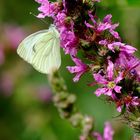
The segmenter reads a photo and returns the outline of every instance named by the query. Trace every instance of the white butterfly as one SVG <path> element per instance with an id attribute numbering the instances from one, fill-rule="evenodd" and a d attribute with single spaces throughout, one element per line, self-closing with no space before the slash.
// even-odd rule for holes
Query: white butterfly
<path id="1" fill-rule="evenodd" d="M 18 47 L 17 52 L 21 58 L 22 58 L 29 63 L 38 71 L 45 74 L 49 74 L 53 72 L 55 70 L 59 69 L 59 68 L 61 64 L 60 46 L 60 37 L 59 33 L 53 24 L 48 30 L 42 30 L 33 34 L 32 34 L 23 40 Z"/>

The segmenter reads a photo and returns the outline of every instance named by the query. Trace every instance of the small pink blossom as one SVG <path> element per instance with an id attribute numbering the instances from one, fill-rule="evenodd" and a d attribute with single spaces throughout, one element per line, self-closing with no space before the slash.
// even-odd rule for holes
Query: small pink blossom
<path id="1" fill-rule="evenodd" d="M 117 109 L 118 112 L 121 112 L 122 110 L 122 106 L 118 106 Z"/>
<path id="2" fill-rule="evenodd" d="M 63 12 L 58 12 L 58 14 L 56 16 L 54 20 L 54 22 L 56 26 L 56 28 L 57 26 L 59 30 L 63 27 L 65 26 L 65 22 L 66 16 L 65 12 L 61 11 Z"/>
<path id="3" fill-rule="evenodd" d="M 108 42 L 106 39 L 104 40 L 100 40 L 99 43 L 101 45 L 107 46 Z"/>
<path id="4" fill-rule="evenodd" d="M 106 122 L 105 125 L 103 137 L 100 133 L 96 132 L 94 132 L 93 135 L 96 139 L 97 140 L 113 140 L 114 131 L 113 131 L 112 127 L 109 122 Z"/>
<path id="5" fill-rule="evenodd" d="M 75 82 L 79 81 L 80 77 L 88 70 L 88 66 L 85 64 L 79 59 L 75 57 L 72 57 L 72 59 L 76 65 L 77 66 L 67 66 L 67 68 L 71 73 L 75 73 L 76 75 L 73 79 L 74 83 Z"/>
<path id="6" fill-rule="evenodd" d="M 13 25 L 11 26 L 6 26 L 4 32 L 7 40 L 10 44 L 10 46 L 14 49 L 16 49 L 20 42 L 25 38 L 26 34 L 23 28 L 18 26 Z"/>
<path id="7" fill-rule="evenodd" d="M 123 53 L 121 53 L 120 52 L 119 57 L 116 61 L 116 65 L 119 67 L 121 67 L 121 69 L 125 70 L 130 71 L 134 69 L 140 65 L 140 60 L 134 56 L 132 55 L 127 55 Z"/>
<path id="8" fill-rule="evenodd" d="M 47 0 L 36 0 L 36 2 L 37 2 L 42 5 L 37 9 L 41 12 L 37 17 L 40 18 L 45 18 L 46 16 L 51 17 L 53 17 L 58 11 L 58 3 L 57 2 L 53 3 L 52 3 Z"/>
<path id="9" fill-rule="evenodd" d="M 108 30 L 116 39 L 120 39 L 120 37 L 118 33 L 119 32 L 113 31 L 120 25 L 118 24 L 112 24 L 111 20 L 112 16 L 111 14 L 108 15 L 104 17 L 103 22 L 98 22 L 100 23 L 96 22 L 96 21 L 94 17 L 90 12 L 89 15 L 91 19 L 91 20 L 93 23 L 93 25 L 90 24 L 86 22 L 85 23 L 88 28 L 92 28 L 96 33 L 97 34 L 101 34 L 103 31 Z"/>
<path id="10" fill-rule="evenodd" d="M 121 88 L 123 88 L 117 85 L 123 78 L 122 75 L 122 73 L 119 74 L 117 78 L 114 78 L 114 70 L 113 72 L 114 68 L 114 65 L 109 59 L 108 64 L 107 70 L 107 74 L 106 76 L 102 76 L 102 75 L 98 73 L 96 74 L 94 74 L 94 78 L 96 82 L 97 80 L 97 83 L 103 85 L 103 86 L 102 88 L 98 88 L 95 92 L 96 95 L 99 96 L 102 94 L 110 96 L 112 96 L 113 92 L 113 89 L 116 93 L 120 93 L 121 92 Z"/>
<path id="11" fill-rule="evenodd" d="M 66 29 L 67 28 L 63 28 L 63 30 L 61 27 L 60 38 L 61 42 L 61 46 L 64 50 L 66 55 L 67 54 L 70 54 L 72 56 L 76 56 L 77 52 L 77 48 L 78 40 L 74 33 L 74 32 L 71 31 Z"/>
<path id="12" fill-rule="evenodd" d="M 115 49 L 117 49 L 121 51 L 122 52 L 130 54 L 133 54 L 137 49 L 129 45 L 123 44 L 125 43 L 118 42 L 114 42 L 110 44 L 108 44 L 108 48 L 112 51 L 115 52 Z"/>
<path id="13" fill-rule="evenodd" d="M 119 102 L 121 101 L 117 102 L 117 111 L 120 112 L 121 112 L 124 105 L 125 105 L 128 110 L 130 106 L 138 106 L 139 104 L 138 97 L 135 97 L 127 96 L 125 97 L 123 98 L 125 99 L 120 99 L 123 101 Z"/>

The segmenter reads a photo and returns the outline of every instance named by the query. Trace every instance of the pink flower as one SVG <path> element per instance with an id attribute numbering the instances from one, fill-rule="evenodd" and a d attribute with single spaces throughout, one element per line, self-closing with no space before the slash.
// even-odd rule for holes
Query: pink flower
<path id="1" fill-rule="evenodd" d="M 116 39 L 120 39 L 120 37 L 118 33 L 119 32 L 114 31 L 119 25 L 119 23 L 115 24 L 112 24 L 111 17 L 112 19 L 112 15 L 110 14 L 106 16 L 105 16 L 103 20 L 104 25 L 106 23 L 107 23 L 111 25 L 110 29 L 109 27 L 109 31 Z"/>
<path id="2" fill-rule="evenodd" d="M 51 17 L 53 17 L 58 11 L 58 3 L 57 2 L 53 3 L 52 3 L 47 0 L 36 0 L 36 2 L 37 2 L 42 5 L 37 9 L 41 12 L 37 17 L 40 18 L 45 18 L 46 16 Z"/>
<path id="3" fill-rule="evenodd" d="M 106 39 L 104 40 L 100 40 L 99 43 L 101 45 L 107 46 L 108 42 Z"/>
<path id="4" fill-rule="evenodd" d="M 109 122 L 106 122 L 105 125 L 103 137 L 100 133 L 96 132 L 94 132 L 93 135 L 96 139 L 97 140 L 113 140 L 114 131 L 113 130 Z"/>
<path id="5" fill-rule="evenodd" d="M 125 45 L 124 43 L 118 42 L 114 42 L 110 44 L 108 44 L 108 48 L 112 51 L 115 52 L 115 49 L 120 50 L 120 51 L 125 53 L 130 54 L 135 53 L 133 52 L 137 51 L 137 49 L 129 45 Z"/>
<path id="6" fill-rule="evenodd" d="M 71 31 L 66 29 L 66 28 L 61 29 L 63 28 L 61 28 L 60 36 L 61 42 L 61 46 L 64 50 L 66 55 L 67 54 L 70 54 L 72 56 L 76 56 L 77 52 L 77 48 L 78 40 L 74 33 L 74 32 Z"/>
<path id="7" fill-rule="evenodd" d="M 74 83 L 75 82 L 79 81 L 80 77 L 88 70 L 88 66 L 85 64 L 79 59 L 75 57 L 72 57 L 72 59 L 76 65 L 77 66 L 67 66 L 67 68 L 71 73 L 75 73 L 76 75 L 73 79 Z"/>
<path id="8" fill-rule="evenodd" d="M 65 22 L 66 16 L 65 12 L 61 11 L 63 12 L 58 12 L 58 13 L 55 18 L 54 22 L 55 24 L 59 29 L 60 31 L 61 29 L 61 28 L 65 26 Z"/>
<path id="9" fill-rule="evenodd" d="M 5 28 L 5 32 L 4 30 L 6 38 L 9 43 L 11 46 L 12 47 L 14 48 L 12 49 L 16 49 L 21 41 L 25 38 L 26 34 L 23 28 L 22 27 L 11 25 L 13 26 L 6 26 Z"/>
<path id="10" fill-rule="evenodd" d="M 102 74 L 96 73 L 98 74 L 94 74 L 94 79 L 98 82 L 96 83 L 100 84 L 104 86 L 102 88 L 98 88 L 95 92 L 96 95 L 99 96 L 102 94 L 110 96 L 112 96 L 113 92 L 115 91 L 116 93 L 120 93 L 121 91 L 121 87 L 117 85 L 123 78 L 122 75 L 122 73 L 119 74 L 117 78 L 114 78 L 114 70 L 113 72 L 114 68 L 114 64 L 109 60 L 108 62 L 107 73 L 106 77 L 101 75 Z"/>
<path id="11" fill-rule="evenodd" d="M 121 69 L 126 70 L 129 72 L 130 71 L 134 69 L 140 65 L 140 60 L 134 56 L 130 55 L 127 55 L 123 53 L 121 53 L 120 52 L 119 57 L 116 61 L 116 65 L 119 67 L 121 67 Z"/>
<path id="12" fill-rule="evenodd" d="M 123 53 L 132 54 L 136 51 L 137 51 L 137 49 L 129 45 L 123 44 L 125 43 L 117 42 L 109 43 L 106 39 L 104 40 L 100 40 L 99 43 L 101 45 L 107 46 L 109 50 L 112 50 L 110 51 L 115 52 L 115 50 L 120 51 Z"/>
<path id="13" fill-rule="evenodd" d="M 101 34 L 103 31 L 108 30 L 116 39 L 120 39 L 120 38 L 119 34 L 115 31 L 114 31 L 119 24 L 112 24 L 111 20 L 112 16 L 111 14 L 108 15 L 104 17 L 103 22 L 101 22 L 97 23 L 94 18 L 94 16 L 89 13 L 89 15 L 91 19 L 91 21 L 92 21 L 94 25 L 92 25 L 86 22 L 85 23 L 88 28 L 92 28 L 96 33 L 97 34 Z"/>
<path id="14" fill-rule="evenodd" d="M 121 112 L 124 105 L 125 105 L 128 110 L 130 106 L 138 106 L 139 104 L 138 97 L 132 97 L 128 95 L 129 96 L 127 96 L 122 99 L 120 100 L 122 101 L 118 101 L 117 104 L 117 111 L 120 112 Z"/>

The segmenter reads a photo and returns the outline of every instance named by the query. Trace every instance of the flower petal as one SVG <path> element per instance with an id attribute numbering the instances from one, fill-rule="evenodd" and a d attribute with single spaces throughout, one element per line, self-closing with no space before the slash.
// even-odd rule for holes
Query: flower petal
<path id="1" fill-rule="evenodd" d="M 103 20 L 104 24 L 106 22 L 111 23 L 111 20 L 112 16 L 113 15 L 109 14 L 105 16 Z"/>
<path id="2" fill-rule="evenodd" d="M 96 96 L 100 96 L 101 94 L 105 94 L 107 90 L 107 88 L 98 88 L 95 92 Z"/>
<path id="3" fill-rule="evenodd" d="M 120 72 L 119 75 L 115 80 L 115 82 L 116 84 L 120 82 L 123 78 L 123 72 Z"/>
<path id="4" fill-rule="evenodd" d="M 121 46 L 121 51 L 127 52 L 129 54 L 133 54 L 136 50 L 137 52 L 137 49 L 129 45 L 125 45 Z"/>
<path id="5" fill-rule="evenodd" d="M 106 95 L 111 96 L 112 94 L 112 89 L 108 89 L 105 94 Z"/>
<path id="6" fill-rule="evenodd" d="M 113 138 L 114 132 L 110 123 L 108 122 L 105 123 L 104 133 L 103 138 L 104 136 L 104 140 L 113 140 Z"/>
<path id="7" fill-rule="evenodd" d="M 82 70 L 80 73 L 79 71 L 73 79 L 74 82 L 78 82 L 83 73 Z"/>
<path id="8" fill-rule="evenodd" d="M 103 140 L 103 139 L 100 133 L 96 132 L 94 132 L 93 135 L 97 140 Z"/>
<path id="9" fill-rule="evenodd" d="M 104 77 L 97 73 L 98 74 L 95 74 L 93 75 L 95 80 L 100 84 L 106 84 L 104 85 L 108 84 L 108 82 Z"/>
<path id="10" fill-rule="evenodd" d="M 105 45 L 105 47 L 108 43 L 106 39 L 104 40 L 99 41 L 100 46 L 101 45 Z"/>
<path id="11" fill-rule="evenodd" d="M 108 79 L 111 80 L 113 79 L 114 71 L 113 73 L 114 65 L 112 62 L 113 61 L 108 60 L 107 75 Z"/>
<path id="12" fill-rule="evenodd" d="M 115 31 L 111 29 L 109 31 L 116 39 L 120 39 L 120 37 L 118 33 L 118 32 Z"/>
<path id="13" fill-rule="evenodd" d="M 80 70 L 78 66 L 67 66 L 67 68 L 70 72 L 71 73 L 76 73 L 81 71 L 81 68 Z"/>
<path id="14" fill-rule="evenodd" d="M 117 109 L 118 112 L 121 112 L 122 111 L 122 107 L 120 106 L 118 106 Z"/>
<path id="15" fill-rule="evenodd" d="M 121 92 L 122 87 L 118 86 L 115 86 L 114 90 L 118 93 L 122 93 Z"/>
<path id="16" fill-rule="evenodd" d="M 89 28 L 93 28 L 94 30 L 94 26 L 90 24 L 85 21 L 85 25 Z"/>

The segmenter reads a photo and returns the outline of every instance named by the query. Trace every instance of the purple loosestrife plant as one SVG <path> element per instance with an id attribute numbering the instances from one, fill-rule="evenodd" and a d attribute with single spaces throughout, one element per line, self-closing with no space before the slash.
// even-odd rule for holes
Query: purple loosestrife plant
<path id="1" fill-rule="evenodd" d="M 140 132 L 140 120 L 139 122 L 140 115 L 135 115 L 140 113 L 140 59 L 135 57 L 134 53 L 137 49 L 123 42 L 119 34 L 115 29 L 120 25 L 117 23 L 115 24 L 111 21 L 112 15 L 110 14 L 106 16 L 101 20 L 97 17 L 96 12 L 96 2 L 100 2 L 100 0 L 59 0 L 56 2 L 50 2 L 47 0 L 35 0 L 40 4 L 39 11 L 41 12 L 38 16 L 39 18 L 52 17 L 54 21 L 54 24 L 57 28 L 60 34 L 61 47 L 62 47 L 65 53 L 70 55 L 76 66 L 67 66 L 67 69 L 72 73 L 76 74 L 73 80 L 75 82 L 79 81 L 80 77 L 87 72 L 94 76 L 93 83 L 100 86 L 95 92 L 96 96 L 105 95 L 107 100 L 115 103 L 117 110 L 122 113 L 120 114 L 130 126 L 139 132 Z M 79 57 L 81 52 L 83 57 Z"/>

